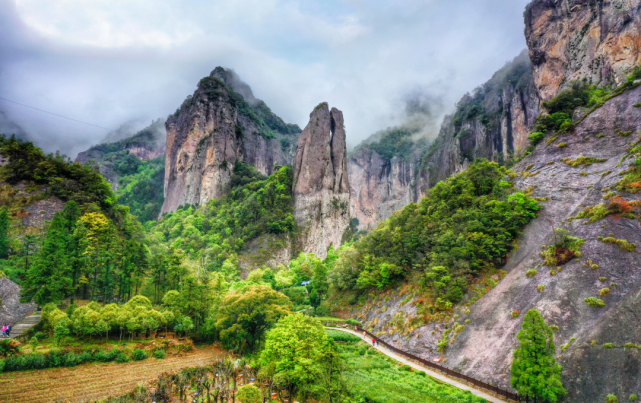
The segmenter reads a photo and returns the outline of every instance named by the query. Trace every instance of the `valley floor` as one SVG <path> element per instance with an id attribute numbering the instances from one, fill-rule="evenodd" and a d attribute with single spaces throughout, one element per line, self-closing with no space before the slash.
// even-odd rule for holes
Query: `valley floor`
<path id="1" fill-rule="evenodd" d="M 423 371 L 431 377 L 455 387 L 462 390 L 470 392 L 475 395 L 483 398 L 492 403 L 504 403 L 505 401 L 473 387 L 457 381 L 421 365 L 413 362 L 400 355 L 393 352 L 383 346 L 375 346 L 376 350 L 387 356 L 392 358 L 402 364 L 407 365 L 418 371 Z M 370 343 L 372 339 L 366 338 L 362 334 L 349 329 L 341 328 L 327 328 L 349 333 L 359 337 L 365 342 Z"/>
<path id="2" fill-rule="evenodd" d="M 226 355 L 226 351 L 209 346 L 202 348 L 198 348 L 193 352 L 169 357 L 165 359 L 150 359 L 123 364 L 109 363 L 89 364 L 71 368 L 60 368 L 7 373 L 0 375 L 0 402 L 85 402 L 92 401 L 126 393 L 135 388 L 137 384 L 150 382 L 160 374 L 166 371 L 174 371 L 182 368 L 200 366 L 211 364 L 214 358 Z"/>

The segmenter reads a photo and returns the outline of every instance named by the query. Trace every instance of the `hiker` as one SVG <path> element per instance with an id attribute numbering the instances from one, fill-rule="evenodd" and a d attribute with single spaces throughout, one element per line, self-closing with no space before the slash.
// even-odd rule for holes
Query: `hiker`
<path id="1" fill-rule="evenodd" d="M 10 333 L 12 329 L 12 326 L 10 325 L 7 326 L 7 331 L 6 333 L 8 337 L 10 337 Z"/>
<path id="2" fill-rule="evenodd" d="M 6 337 L 7 325 L 6 324 L 4 325 L 3 326 L 1 330 L 3 338 L 4 337 Z"/>
<path id="3" fill-rule="evenodd" d="M 372 340 L 372 344 L 374 347 L 376 343 L 376 339 L 373 338 Z"/>

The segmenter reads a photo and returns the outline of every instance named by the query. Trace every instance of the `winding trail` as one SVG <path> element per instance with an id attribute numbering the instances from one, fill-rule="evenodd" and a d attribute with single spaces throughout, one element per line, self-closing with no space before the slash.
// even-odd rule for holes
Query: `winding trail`
<path id="1" fill-rule="evenodd" d="M 414 369 L 419 371 L 423 371 L 431 377 L 455 387 L 464 390 L 469 391 L 474 394 L 485 399 L 489 402 L 496 403 L 505 403 L 506 400 L 493 396 L 482 390 L 452 379 L 440 373 L 409 360 L 406 358 L 391 351 L 383 346 L 374 346 L 375 349 L 389 357 L 390 357 L 403 364 L 408 365 Z M 367 340 L 362 334 L 346 328 L 326 327 L 326 329 L 336 330 L 348 333 L 357 336 L 369 344 L 371 344 L 371 339 L 367 338 Z"/>

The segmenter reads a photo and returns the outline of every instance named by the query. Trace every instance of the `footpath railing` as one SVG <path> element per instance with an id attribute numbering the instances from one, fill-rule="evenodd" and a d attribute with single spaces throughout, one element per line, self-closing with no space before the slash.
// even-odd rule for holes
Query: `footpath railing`
<path id="1" fill-rule="evenodd" d="M 498 387 L 473 378 L 433 362 L 421 358 L 397 348 L 381 340 L 376 336 L 359 326 L 355 326 L 358 332 L 363 332 L 368 336 L 376 340 L 380 344 L 397 354 L 418 362 L 427 367 L 434 369 L 447 375 L 448 376 L 462 380 L 479 388 L 484 389 L 506 399 L 518 402 L 529 402 L 529 398 L 520 396 L 516 393 L 505 390 Z M 350 329 L 349 324 L 344 327 Z M 339 328 L 338 324 L 334 324 Z"/>

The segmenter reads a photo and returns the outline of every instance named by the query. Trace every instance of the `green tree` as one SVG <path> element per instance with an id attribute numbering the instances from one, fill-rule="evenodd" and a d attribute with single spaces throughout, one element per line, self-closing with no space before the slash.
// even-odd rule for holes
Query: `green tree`
<path id="1" fill-rule="evenodd" d="M 252 385 L 245 385 L 240 387 L 238 391 L 237 398 L 241 403 L 260 403 L 263 401 L 263 397 L 259 389 Z"/>
<path id="2" fill-rule="evenodd" d="M 553 331 L 545 322 L 540 313 L 535 309 L 530 309 L 525 316 L 522 327 L 517 336 L 520 345 L 514 352 L 512 367 L 511 385 L 518 391 L 521 396 L 526 396 L 533 399 L 537 402 L 556 402 L 559 397 L 567 394 L 560 380 L 561 366 L 557 364 L 554 357 L 555 347 L 553 340 Z"/>
<path id="3" fill-rule="evenodd" d="M 47 231 L 44 243 L 35 262 L 30 268 L 22 285 L 21 300 L 27 302 L 34 300 L 37 304 L 42 305 L 52 302 L 56 303 L 68 297 L 72 291 L 72 281 L 68 274 L 69 263 L 66 252 L 66 238 L 63 227 L 64 221 L 61 213 L 56 213 Z"/>
<path id="4" fill-rule="evenodd" d="M 7 207 L 3 207 L 0 211 L 0 259 L 5 259 L 9 257 L 9 251 L 10 247 L 9 240 L 9 231 L 10 219 L 8 209 Z"/>
<path id="5" fill-rule="evenodd" d="M 332 388 L 335 371 L 327 371 L 328 367 L 334 370 L 339 359 L 334 347 L 321 323 L 316 319 L 297 313 L 282 318 L 274 328 L 269 331 L 266 337 L 265 346 L 260 358 L 264 373 L 272 378 L 277 386 L 287 390 L 291 396 L 297 396 L 303 399 L 316 398 L 333 395 Z"/>
<path id="6" fill-rule="evenodd" d="M 292 304 L 286 296 L 265 286 L 248 286 L 242 290 L 230 292 L 222 302 L 218 313 L 216 326 L 220 331 L 220 340 L 227 349 L 239 350 L 246 346 L 249 351 L 255 351 L 265 332 L 282 317 L 291 313 Z"/>

